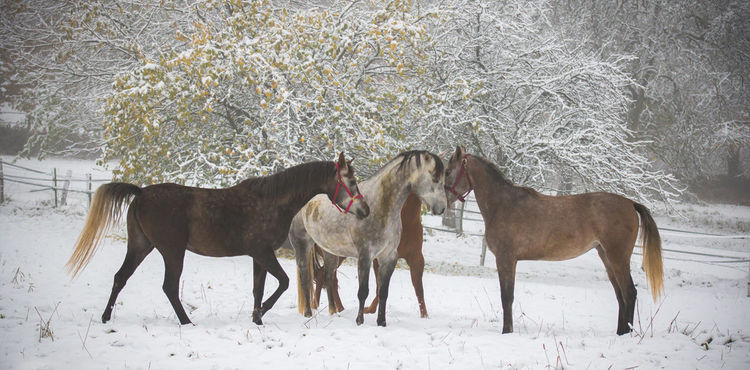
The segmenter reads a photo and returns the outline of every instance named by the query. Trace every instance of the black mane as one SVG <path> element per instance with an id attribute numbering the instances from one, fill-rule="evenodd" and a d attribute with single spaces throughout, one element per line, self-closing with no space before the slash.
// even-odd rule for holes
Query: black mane
<path id="1" fill-rule="evenodd" d="M 328 161 L 315 161 L 294 166 L 268 176 L 247 179 L 240 183 L 244 187 L 269 197 L 274 197 L 282 195 L 294 195 L 308 192 L 311 187 L 318 187 L 326 181 L 328 177 L 336 171 L 334 162 Z"/>

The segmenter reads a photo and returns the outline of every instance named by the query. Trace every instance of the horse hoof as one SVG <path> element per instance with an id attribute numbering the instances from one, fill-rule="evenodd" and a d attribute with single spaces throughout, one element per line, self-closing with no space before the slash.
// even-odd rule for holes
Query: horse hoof
<path id="1" fill-rule="evenodd" d="M 309 311 L 307 311 L 303 314 L 305 318 L 306 317 L 307 318 L 312 317 L 312 315 L 311 311 L 307 310 Z"/>
<path id="2" fill-rule="evenodd" d="M 361 314 L 357 316 L 356 320 L 356 324 L 359 326 L 363 324 L 364 320 L 362 315 Z"/>
<path id="3" fill-rule="evenodd" d="M 180 325 L 184 325 L 191 324 L 195 325 L 188 319 L 184 321 L 182 320 L 180 321 Z"/>
<path id="4" fill-rule="evenodd" d="M 429 318 L 429 316 L 426 312 L 422 312 L 424 313 L 421 313 L 420 317 L 423 318 Z"/>
<path id="5" fill-rule="evenodd" d="M 511 333 L 513 332 L 512 328 L 508 329 L 509 328 L 504 328 L 502 332 L 502 334 L 506 334 Z"/>
<path id="6" fill-rule="evenodd" d="M 377 325 L 382 327 L 386 327 L 387 325 L 386 326 L 386 322 L 385 320 L 379 321 L 381 320 L 378 320 Z"/>
<path id="7" fill-rule="evenodd" d="M 253 320 L 252 320 L 255 324 L 261 326 L 259 325 L 263 325 L 263 323 L 261 319 L 259 318 L 253 318 Z"/>

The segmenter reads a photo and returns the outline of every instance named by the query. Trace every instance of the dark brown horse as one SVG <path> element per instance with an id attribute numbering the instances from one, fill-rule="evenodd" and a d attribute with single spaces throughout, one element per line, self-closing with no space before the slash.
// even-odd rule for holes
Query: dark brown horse
<path id="1" fill-rule="evenodd" d="M 610 281 L 615 291 L 619 307 L 617 334 L 621 335 L 631 331 L 637 291 L 633 283 L 630 271 L 630 260 L 639 230 L 639 218 L 644 251 L 644 267 L 654 300 L 659 296 L 663 287 L 661 244 L 657 227 L 647 208 L 640 204 L 618 195 L 602 192 L 565 196 L 549 196 L 541 194 L 532 189 L 513 185 L 493 164 L 482 158 L 466 154 L 459 146 L 450 160 L 449 169 L 458 168 L 460 170 L 445 174 L 449 204 L 465 196 L 473 188 L 477 202 L 485 223 L 485 238 L 490 250 L 495 255 L 501 290 L 503 313 L 503 333 L 513 332 L 512 311 L 516 265 L 518 260 L 543 260 L 558 261 L 574 258 L 595 247 L 604 264 Z"/>
<path id="2" fill-rule="evenodd" d="M 206 189 L 170 184 L 158 184 L 142 188 L 128 183 L 111 183 L 102 186 L 97 190 L 83 230 L 67 266 L 75 277 L 89 262 L 101 239 L 119 218 L 123 205 L 132 198 L 127 215 L 128 244 L 124 263 L 115 275 L 112 291 L 102 317 L 103 322 L 108 322 L 117 297 L 131 275 L 148 254 L 155 248 L 161 253 L 165 264 L 163 290 L 170 302 L 181 324 L 191 323 L 178 298 L 178 288 L 186 249 L 204 256 L 218 257 L 248 255 L 253 258 L 254 285 L 253 290 L 254 301 L 253 322 L 262 324 L 261 318 L 275 303 L 288 286 L 289 280 L 273 252 L 287 237 L 292 218 L 315 195 L 323 193 L 338 207 L 350 211 L 362 220 L 369 215 L 369 207 L 359 193 L 353 169 L 341 153 L 337 162 L 312 162 L 296 166 L 267 177 L 249 179 L 227 189 Z M 275 292 L 261 305 L 267 271 L 278 280 L 279 285 Z"/>
<path id="3" fill-rule="evenodd" d="M 402 234 L 397 250 L 398 258 L 404 258 L 409 268 L 412 282 L 418 302 L 421 318 L 428 317 L 424 296 L 424 292 L 422 280 L 424 269 L 424 257 L 422 253 L 423 237 L 423 229 L 421 221 L 421 201 L 417 195 L 410 193 L 401 211 Z M 314 271 L 315 293 L 312 305 L 317 309 L 322 289 L 325 287 L 323 266 L 317 260 L 323 258 L 325 252 L 316 246 L 316 260 L 314 264 Z M 334 274 L 332 284 L 334 297 L 336 305 L 335 312 L 340 312 L 344 309 L 338 291 L 338 279 Z M 373 302 L 363 311 L 368 314 L 376 313 L 378 305 L 378 297 L 376 288 L 376 295 Z M 377 277 L 379 266 L 377 258 L 373 262 L 373 269 Z M 343 262 L 346 258 L 339 258 L 338 266 Z"/>

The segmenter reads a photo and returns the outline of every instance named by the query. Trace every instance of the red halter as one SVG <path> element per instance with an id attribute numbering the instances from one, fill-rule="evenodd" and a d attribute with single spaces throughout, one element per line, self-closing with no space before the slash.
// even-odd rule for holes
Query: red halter
<path id="1" fill-rule="evenodd" d="M 336 190 L 334 194 L 332 203 L 340 212 L 344 214 L 348 213 L 350 208 L 355 200 L 364 197 L 360 194 L 355 197 L 343 181 L 340 174 L 338 162 L 335 162 L 336 169 L 338 178 L 337 186 Z M 343 187 L 344 189 L 350 197 L 350 201 L 348 205 L 344 211 L 336 202 L 337 195 L 339 191 L 340 187 Z"/>
<path id="2" fill-rule="evenodd" d="M 459 173 L 453 183 L 452 187 L 445 186 L 445 188 L 455 195 L 460 202 L 465 202 L 466 197 L 473 189 L 473 185 L 468 174 L 465 168 L 466 159 L 470 156 L 467 154 L 463 156 L 463 157 Z M 464 173 L 469 185 L 469 189 L 463 194 L 458 194 L 455 189 L 461 177 Z"/>

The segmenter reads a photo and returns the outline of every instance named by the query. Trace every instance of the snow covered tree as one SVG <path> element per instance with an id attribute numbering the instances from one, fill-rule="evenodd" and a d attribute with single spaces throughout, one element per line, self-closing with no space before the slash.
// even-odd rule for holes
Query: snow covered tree
<path id="1" fill-rule="evenodd" d="M 185 24 L 191 24 L 190 19 L 198 17 L 188 0 L 82 1 L 17 0 L 4 2 L 0 6 L 0 49 L 2 53 L 3 92 L 2 101 L 18 111 L 26 113 L 26 125 L 34 133 L 26 147 L 26 154 L 37 153 L 42 157 L 48 154 L 98 156 L 100 152 L 102 130 L 101 99 L 110 89 L 116 74 L 139 66 L 143 59 L 161 50 L 164 46 L 178 43 L 172 35 Z"/>
<path id="2" fill-rule="evenodd" d="M 105 107 L 105 160 L 119 159 L 120 166 L 114 173 L 123 180 L 152 183 L 166 180 L 200 184 L 227 184 L 252 175 L 262 175 L 308 159 L 333 158 L 336 152 L 343 150 L 357 158 L 359 167 L 373 167 L 409 145 L 401 134 L 410 94 L 409 76 L 419 72 L 424 55 L 419 48 L 426 29 L 419 25 L 408 2 L 336 3 L 327 7 L 314 6 L 293 8 L 272 5 L 271 1 L 206 1 L 196 5 L 204 17 L 187 32 L 178 32 L 174 37 L 185 41 L 185 47 L 165 50 L 133 71 L 118 75 Z"/>
<path id="3" fill-rule="evenodd" d="M 625 119 L 628 101 L 625 89 L 633 83 L 623 71 L 627 58 L 606 58 L 583 47 L 577 47 L 561 37 L 549 21 L 550 10 L 546 1 L 518 2 L 468 1 L 452 2 L 450 8 L 444 8 L 431 30 L 441 32 L 434 39 L 428 71 L 432 84 L 425 94 L 431 115 L 425 119 L 431 124 L 424 127 L 422 133 L 435 140 L 466 144 L 480 154 L 497 162 L 515 182 L 551 191 L 560 189 L 560 182 L 577 185 L 576 191 L 608 190 L 643 200 L 660 199 L 668 201 L 679 194 L 675 179 L 666 173 L 653 169 L 651 161 L 644 156 L 645 142 L 634 139 Z"/>
<path id="4" fill-rule="evenodd" d="M 664 163 L 667 169 L 687 182 L 724 171 L 739 173 L 739 150 L 750 147 L 750 83 L 747 78 L 750 73 L 750 66 L 747 62 L 750 51 L 750 27 L 747 20 L 750 15 L 750 6 L 747 2 L 730 0 L 714 1 L 697 0 L 685 2 L 658 1 L 640 2 L 605 2 L 586 0 L 551 1 L 553 10 L 552 22 L 570 37 L 586 40 L 584 45 L 606 57 L 626 54 L 634 56 L 625 65 L 625 71 L 634 81 L 628 88 L 631 101 L 628 114 L 629 127 L 641 138 L 648 138 L 651 142 L 649 150 Z"/>

